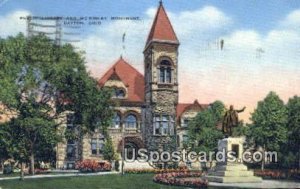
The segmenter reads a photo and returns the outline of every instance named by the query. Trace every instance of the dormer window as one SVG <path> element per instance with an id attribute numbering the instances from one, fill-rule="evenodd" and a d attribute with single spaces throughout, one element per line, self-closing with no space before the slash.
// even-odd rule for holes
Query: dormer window
<path id="1" fill-rule="evenodd" d="M 186 118 L 184 118 L 182 122 L 182 127 L 187 127 L 190 120 Z"/>
<path id="2" fill-rule="evenodd" d="M 168 60 L 164 60 L 160 63 L 159 70 L 160 78 L 159 82 L 162 83 L 171 83 L 172 81 L 172 71 L 171 66 L 172 66 L 170 62 Z"/>
<path id="3" fill-rule="evenodd" d="M 122 88 L 114 88 L 113 91 L 113 98 L 125 98 L 126 94 L 124 89 Z"/>

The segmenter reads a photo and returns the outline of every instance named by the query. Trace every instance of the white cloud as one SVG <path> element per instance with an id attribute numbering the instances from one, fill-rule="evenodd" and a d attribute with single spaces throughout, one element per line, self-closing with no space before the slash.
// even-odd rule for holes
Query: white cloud
<path id="1" fill-rule="evenodd" d="M 228 25 L 232 22 L 231 18 L 226 15 L 221 11 L 215 7 L 211 6 L 207 6 L 193 11 L 184 11 L 178 14 L 169 13 L 170 18 L 175 28 L 178 35 L 182 37 L 187 37 L 193 34 L 197 33 L 198 35 L 204 32 L 211 32 L 216 30 L 225 26 L 228 27 Z"/>
<path id="2" fill-rule="evenodd" d="M 25 17 L 31 14 L 30 13 L 30 12 L 26 10 L 18 10 L 2 16 L 0 14 L 0 19 L 1 31 L 0 36 L 3 37 L 9 36 L 11 35 L 15 35 L 20 32 L 26 32 L 26 20 L 22 19 L 19 18 L 21 17 Z"/>
<path id="3" fill-rule="evenodd" d="M 291 13 L 287 15 L 285 19 L 280 22 L 281 26 L 289 28 L 299 29 L 300 23 L 300 9 L 296 10 L 295 10 L 291 12 Z"/>
<path id="4" fill-rule="evenodd" d="M 81 48 L 86 50 L 87 60 L 92 59 L 98 59 L 101 63 L 105 62 L 111 64 L 119 57 L 121 53 L 124 54 L 126 59 L 138 69 L 142 72 L 143 66 L 143 51 L 147 37 L 157 9 L 152 7 L 145 11 L 144 17 L 142 21 L 111 21 L 106 25 L 100 26 L 94 33 L 82 40 L 81 45 L 80 43 Z M 232 22 L 231 18 L 217 8 L 211 6 L 207 6 L 191 11 L 184 11 L 179 13 L 167 12 L 176 33 L 181 43 L 181 51 L 190 50 L 197 40 L 200 43 L 204 35 L 209 41 L 212 35 L 216 35 L 219 31 L 220 28 L 229 27 Z M 125 31 L 126 33 L 126 48 L 125 53 L 122 49 L 122 36 Z M 189 58 L 194 55 L 196 60 L 198 56 L 192 52 L 184 53 L 180 56 Z M 181 59 L 183 63 L 189 60 Z M 193 49 L 197 52 L 198 49 Z"/>

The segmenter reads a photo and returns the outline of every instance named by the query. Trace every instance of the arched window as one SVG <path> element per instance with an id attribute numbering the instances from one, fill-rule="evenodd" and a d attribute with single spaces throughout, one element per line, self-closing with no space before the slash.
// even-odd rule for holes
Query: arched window
<path id="1" fill-rule="evenodd" d="M 172 74 L 171 63 L 167 60 L 163 60 L 160 64 L 159 70 L 160 78 L 160 83 L 171 83 L 172 81 Z"/>
<path id="2" fill-rule="evenodd" d="M 125 122 L 125 127 L 128 128 L 137 128 L 137 119 L 135 115 L 134 114 L 130 114 L 126 117 Z"/>
<path id="3" fill-rule="evenodd" d="M 111 126 L 114 128 L 119 128 L 120 127 L 121 117 L 118 113 L 115 113 L 115 114 L 112 121 L 113 125 Z"/>

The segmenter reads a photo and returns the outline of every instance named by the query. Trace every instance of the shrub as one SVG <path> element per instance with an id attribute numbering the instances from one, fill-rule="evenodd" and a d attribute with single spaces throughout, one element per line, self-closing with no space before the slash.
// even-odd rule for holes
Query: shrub
<path id="1" fill-rule="evenodd" d="M 12 174 L 13 173 L 13 169 L 12 165 L 8 164 L 6 165 L 4 165 L 3 174 Z"/>
<path id="2" fill-rule="evenodd" d="M 95 172 L 106 171 L 110 171 L 111 169 L 111 164 L 108 162 L 98 162 L 95 160 L 88 160 L 88 159 L 76 163 L 76 167 L 75 168 L 81 172 Z"/>
<path id="3" fill-rule="evenodd" d="M 265 179 L 283 179 L 292 178 L 299 179 L 300 177 L 300 170 L 295 169 L 285 170 L 270 170 L 267 169 L 263 170 L 255 170 L 254 173 L 257 176 L 259 176 Z"/>

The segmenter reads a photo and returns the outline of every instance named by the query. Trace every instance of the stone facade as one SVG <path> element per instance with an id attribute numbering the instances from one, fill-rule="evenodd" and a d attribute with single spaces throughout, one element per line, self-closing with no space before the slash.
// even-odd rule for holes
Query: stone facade
<path id="1" fill-rule="evenodd" d="M 166 146 L 173 147 L 173 151 L 177 147 L 174 145 L 174 141 L 176 145 L 176 129 L 175 125 L 176 111 L 176 107 L 178 103 L 178 82 L 177 69 L 178 44 L 174 44 L 162 43 L 155 42 L 155 43 L 150 44 L 144 53 L 145 59 L 145 99 L 146 107 L 144 111 L 145 125 L 144 136 L 144 140 L 148 149 L 151 150 L 165 150 Z M 154 132 L 155 118 L 157 116 L 165 116 L 163 115 L 169 116 L 169 130 L 174 129 L 173 133 L 168 132 L 163 135 L 160 135 Z M 160 74 L 160 63 L 165 60 L 170 61 L 171 73 L 171 81 L 167 83 L 162 83 L 159 78 Z"/>

